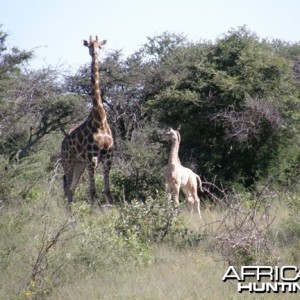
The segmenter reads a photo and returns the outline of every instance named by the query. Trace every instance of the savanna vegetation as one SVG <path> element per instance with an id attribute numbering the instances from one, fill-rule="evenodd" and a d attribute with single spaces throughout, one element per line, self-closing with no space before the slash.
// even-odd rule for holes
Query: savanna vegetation
<path id="1" fill-rule="evenodd" d="M 89 207 L 86 179 L 84 175 L 76 192 L 70 215 L 62 191 L 62 172 L 59 163 L 60 144 L 66 132 L 85 118 L 90 110 L 90 65 L 83 65 L 74 74 L 50 67 L 38 70 L 29 68 L 28 63 L 34 56 L 33 52 L 15 48 L 7 49 L 7 35 L 0 27 L 0 299 L 236 299 L 240 297 L 233 284 L 221 282 L 228 265 L 300 265 L 300 44 L 260 38 L 244 26 L 229 31 L 215 41 L 190 42 L 183 34 L 164 33 L 150 38 L 143 47 L 126 58 L 120 50 L 107 53 L 101 59 L 101 92 L 115 140 L 116 149 L 111 176 L 111 189 L 117 205 L 112 209 L 99 209 L 104 200 L 101 192 L 103 185 L 101 171 L 97 177 L 99 207 Z M 158 140 L 158 131 L 169 126 L 180 127 L 181 139 L 180 157 L 183 164 L 202 176 L 204 192 L 200 194 L 203 220 L 187 215 L 184 200 L 178 209 L 166 200 L 162 168 L 167 162 L 169 147 Z M 242 294 L 244 300 L 253 295 Z M 275 295 L 260 295 L 269 299 Z"/>

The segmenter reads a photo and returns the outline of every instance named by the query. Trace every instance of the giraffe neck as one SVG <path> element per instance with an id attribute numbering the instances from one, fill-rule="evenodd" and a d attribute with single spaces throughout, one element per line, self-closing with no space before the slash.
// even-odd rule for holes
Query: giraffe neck
<path id="1" fill-rule="evenodd" d="M 169 164 L 169 165 L 176 164 L 180 164 L 179 155 L 178 156 L 179 150 L 179 142 L 177 139 L 174 143 L 172 140 L 171 152 L 170 150 L 169 161 L 168 160 Z"/>
<path id="2" fill-rule="evenodd" d="M 99 61 L 97 56 L 92 57 L 91 69 L 91 73 L 92 93 L 92 101 L 93 105 L 92 114 L 92 120 L 93 126 L 97 127 L 97 128 L 106 124 L 106 114 L 101 97 L 100 90 L 99 77 Z"/>

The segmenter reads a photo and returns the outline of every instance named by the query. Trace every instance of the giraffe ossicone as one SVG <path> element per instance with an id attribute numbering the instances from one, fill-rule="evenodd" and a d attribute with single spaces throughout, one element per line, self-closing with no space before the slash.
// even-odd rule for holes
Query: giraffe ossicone
<path id="1" fill-rule="evenodd" d="M 110 192 L 109 175 L 112 163 L 114 146 L 113 137 L 108 123 L 105 109 L 102 102 L 99 81 L 100 76 L 99 65 L 99 53 L 101 48 L 107 41 L 99 41 L 97 35 L 94 41 L 91 35 L 89 41 L 84 40 L 83 45 L 87 47 L 92 58 L 91 67 L 91 94 L 93 106 L 89 115 L 81 125 L 69 131 L 62 142 L 61 149 L 61 160 L 64 172 L 64 192 L 69 204 L 73 202 L 73 196 L 80 178 L 87 168 L 89 179 L 89 191 L 91 204 L 93 205 L 96 197 L 95 174 L 97 166 L 101 162 L 103 166 L 104 188 L 104 194 L 107 204 L 113 204 L 113 199 Z"/>

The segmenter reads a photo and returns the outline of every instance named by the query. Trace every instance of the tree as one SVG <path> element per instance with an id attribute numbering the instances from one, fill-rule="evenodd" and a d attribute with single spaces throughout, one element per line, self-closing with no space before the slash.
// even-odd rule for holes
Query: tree
<path id="1" fill-rule="evenodd" d="M 293 103 L 299 103 L 299 94 L 296 87 L 296 79 L 289 60 L 280 53 L 272 43 L 261 39 L 243 27 L 236 30 L 232 30 L 221 38 L 217 40 L 215 44 L 205 43 L 188 44 L 178 48 L 166 55 L 157 65 L 156 70 L 164 70 L 164 80 L 165 86 L 160 89 L 147 101 L 148 105 L 155 114 L 160 123 L 177 127 L 180 123 L 182 130 L 182 142 L 181 151 L 186 160 L 192 160 L 198 169 L 198 173 L 208 176 L 217 175 L 221 180 L 233 183 L 239 181 L 249 186 L 262 177 L 268 176 L 273 165 L 278 163 L 280 149 L 285 139 L 284 125 L 290 121 L 285 117 L 288 110 L 295 116 L 296 112 L 286 108 Z"/>
<path id="2" fill-rule="evenodd" d="M 1 118 L 0 123 L 0 154 L 4 155 L 10 159 L 21 158 L 26 156 L 30 150 L 40 142 L 44 136 L 54 132 L 63 131 L 69 126 L 80 120 L 85 109 L 81 99 L 75 94 L 68 93 L 62 84 L 59 79 L 59 72 L 50 68 L 39 70 L 27 70 L 26 63 L 32 58 L 33 53 L 14 48 L 9 52 L 5 45 L 7 34 L 0 32 L 0 114 Z"/>

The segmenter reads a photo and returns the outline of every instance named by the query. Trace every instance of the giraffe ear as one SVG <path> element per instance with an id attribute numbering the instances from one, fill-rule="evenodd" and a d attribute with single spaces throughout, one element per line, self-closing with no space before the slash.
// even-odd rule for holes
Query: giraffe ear
<path id="1" fill-rule="evenodd" d="M 87 47 L 88 47 L 88 42 L 85 40 L 83 40 L 83 45 Z"/>
<path id="2" fill-rule="evenodd" d="M 99 47 L 100 48 L 106 44 L 107 42 L 107 40 L 104 40 L 100 42 Z"/>

